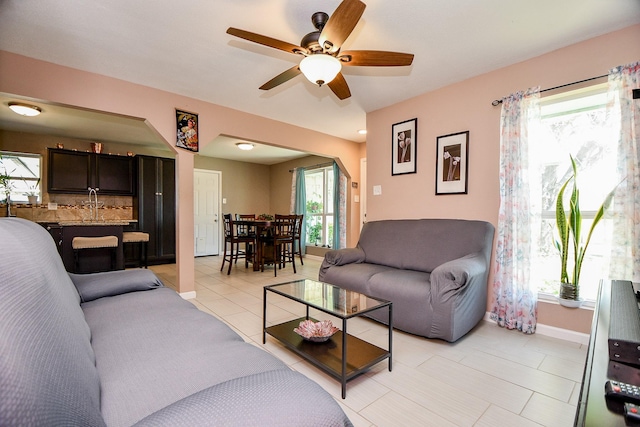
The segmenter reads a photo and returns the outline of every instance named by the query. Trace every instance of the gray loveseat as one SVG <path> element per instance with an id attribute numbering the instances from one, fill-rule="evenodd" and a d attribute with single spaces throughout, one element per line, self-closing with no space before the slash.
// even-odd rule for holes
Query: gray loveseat
<path id="1" fill-rule="evenodd" d="M 254 425 L 301 426 L 351 426 L 350 422 L 336 401 L 315 383 L 256 346 L 246 343 L 224 323 L 198 309 L 161 283 L 150 270 L 132 270 L 84 275 L 70 275 L 66 272 L 50 235 L 40 225 L 16 218 L 0 218 L 0 426 L 249 426 Z"/>
<path id="2" fill-rule="evenodd" d="M 481 320 L 486 312 L 488 276 L 494 233 L 494 225 L 483 221 L 448 219 L 419 219 L 415 220 L 384 220 L 365 223 L 356 248 L 333 250 L 326 253 L 319 274 L 319 280 L 372 296 L 393 301 L 393 326 L 398 329 L 430 338 L 438 338 L 452 342 L 463 336 Z M 388 325 L 388 313 L 373 312 L 371 317 Z"/>

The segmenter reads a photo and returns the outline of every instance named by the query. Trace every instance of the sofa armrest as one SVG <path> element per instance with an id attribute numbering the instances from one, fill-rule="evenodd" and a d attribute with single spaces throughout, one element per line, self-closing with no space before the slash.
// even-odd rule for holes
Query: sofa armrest
<path id="1" fill-rule="evenodd" d="M 332 266 L 339 266 L 354 263 L 362 263 L 365 259 L 365 252 L 360 248 L 345 248 L 341 249 L 335 249 L 326 252 L 319 271 L 319 280 L 321 281 L 328 269 Z"/>
<path id="2" fill-rule="evenodd" d="M 160 280 L 151 270 L 143 269 L 138 269 L 134 270 L 122 270 L 88 274 L 80 274 L 68 273 L 80 296 L 82 302 L 88 302 L 99 298 L 118 295 L 132 292 L 148 290 L 165 286 Z"/>
<path id="3" fill-rule="evenodd" d="M 444 263 L 433 270 L 431 274 L 432 294 L 440 298 L 446 297 L 448 295 L 459 291 L 475 277 L 486 277 L 487 269 L 486 261 L 484 255 L 480 253 L 475 253 Z"/>
<path id="4" fill-rule="evenodd" d="M 301 374 L 287 369 L 281 369 L 237 378 L 208 388 L 184 398 L 146 417 L 134 425 L 134 427 L 152 427 L 186 425 L 193 427 L 224 426 L 242 427 L 247 426 L 337 426 L 352 427 L 352 424 L 333 397 L 316 384 Z"/>
<path id="5" fill-rule="evenodd" d="M 332 250 L 326 252 L 324 259 L 328 264 L 333 265 L 344 265 L 352 263 L 360 263 L 364 262 L 365 258 L 365 254 L 363 250 L 359 248 L 346 248 L 342 249 Z"/>
<path id="6" fill-rule="evenodd" d="M 483 318 L 487 304 L 487 288 L 488 266 L 485 256 L 480 253 L 474 253 L 464 257 L 442 264 L 431 272 L 431 304 L 433 311 L 433 320 L 430 332 L 430 336 L 444 339 L 450 342 L 454 342 L 477 324 Z"/>

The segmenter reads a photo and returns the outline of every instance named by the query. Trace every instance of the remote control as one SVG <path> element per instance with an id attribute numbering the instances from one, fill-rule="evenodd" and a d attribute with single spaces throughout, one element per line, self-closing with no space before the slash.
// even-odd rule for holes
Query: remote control
<path id="1" fill-rule="evenodd" d="M 605 398 L 615 400 L 617 401 L 633 403 L 633 404 L 640 405 L 640 387 L 617 381 L 610 380 L 606 382 L 605 387 Z"/>
<path id="2" fill-rule="evenodd" d="M 640 406 L 636 405 L 632 403 L 626 402 L 624 408 L 624 412 L 626 424 L 631 426 L 635 426 L 640 425 Z"/>

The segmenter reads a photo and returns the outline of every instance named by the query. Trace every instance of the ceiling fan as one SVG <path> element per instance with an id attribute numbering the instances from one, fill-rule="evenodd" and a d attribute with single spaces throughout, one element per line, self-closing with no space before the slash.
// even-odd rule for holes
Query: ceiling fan
<path id="1" fill-rule="evenodd" d="M 407 66 L 411 65 L 414 55 L 405 53 L 369 50 L 363 50 L 341 51 L 342 45 L 354 29 L 363 13 L 366 6 L 361 0 L 343 0 L 330 18 L 325 12 L 317 12 L 312 15 L 312 22 L 316 30 L 304 36 L 301 41 L 299 46 L 258 34 L 232 27 L 228 28 L 227 33 L 237 37 L 280 50 L 304 56 L 300 63 L 278 75 L 261 86 L 261 90 L 269 90 L 293 78 L 302 73 L 312 82 L 321 86 L 326 83 L 336 96 L 342 100 L 351 97 L 350 90 L 344 77 L 341 72 L 341 66 Z"/>

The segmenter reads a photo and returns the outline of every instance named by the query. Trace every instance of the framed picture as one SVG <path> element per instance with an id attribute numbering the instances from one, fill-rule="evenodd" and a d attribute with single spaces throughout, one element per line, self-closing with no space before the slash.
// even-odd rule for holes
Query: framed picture
<path id="1" fill-rule="evenodd" d="M 417 118 L 416 118 L 392 125 L 392 175 L 416 173 L 417 135 Z"/>
<path id="2" fill-rule="evenodd" d="M 436 195 L 451 194 L 467 194 L 468 188 L 468 153 L 469 131 L 437 137 L 436 168 Z"/>
<path id="3" fill-rule="evenodd" d="M 192 151 L 198 152 L 199 148 L 198 131 L 198 114 L 183 111 L 176 109 L 177 139 L 176 146 L 182 148 Z"/>

